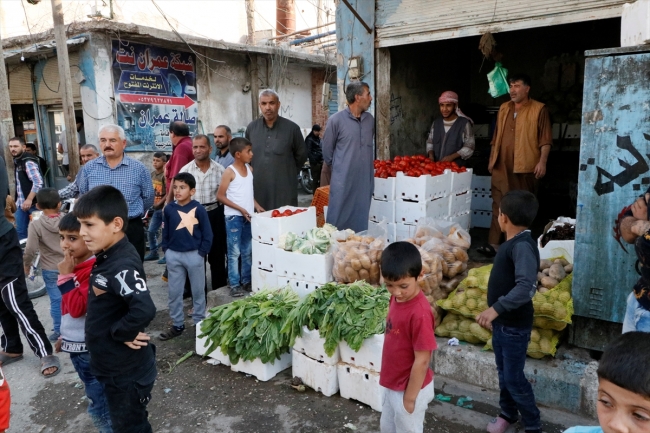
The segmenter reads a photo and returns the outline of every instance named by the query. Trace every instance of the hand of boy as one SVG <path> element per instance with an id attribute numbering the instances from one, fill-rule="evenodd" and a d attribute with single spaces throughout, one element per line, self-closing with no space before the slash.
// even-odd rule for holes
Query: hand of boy
<path id="1" fill-rule="evenodd" d="M 255 203 L 255 210 L 258 214 L 259 213 L 265 212 L 265 209 L 262 207 L 256 202 Z"/>
<path id="2" fill-rule="evenodd" d="M 126 345 L 130 348 L 135 350 L 139 350 L 142 347 L 144 347 L 148 345 L 148 341 L 152 338 L 150 336 L 145 333 L 141 332 L 139 332 L 139 333 L 133 341 L 125 342 L 123 343 Z"/>
<path id="3" fill-rule="evenodd" d="M 60 274 L 63 275 L 70 274 L 74 272 L 74 268 L 76 264 L 73 256 L 70 250 L 64 250 L 64 258 L 57 266 Z"/>
<path id="4" fill-rule="evenodd" d="M 405 410 L 410 414 L 411 414 L 414 412 L 415 408 L 415 400 L 411 401 L 412 400 L 407 400 L 405 396 L 403 399 L 403 405 Z"/>
<path id="5" fill-rule="evenodd" d="M 55 343 L 54 348 L 56 353 L 60 353 L 61 351 L 62 341 L 60 337 Z"/>
<path id="6" fill-rule="evenodd" d="M 477 323 L 485 329 L 492 330 L 492 321 L 498 317 L 498 314 L 494 308 L 492 306 L 478 315 L 477 314 L 476 319 Z"/>

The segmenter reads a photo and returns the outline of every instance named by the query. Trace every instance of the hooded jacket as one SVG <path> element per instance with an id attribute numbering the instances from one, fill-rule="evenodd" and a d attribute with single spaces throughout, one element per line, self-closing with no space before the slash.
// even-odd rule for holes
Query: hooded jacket
<path id="1" fill-rule="evenodd" d="M 40 268 L 46 270 L 58 270 L 58 263 L 62 261 L 64 257 L 60 245 L 59 229 L 58 229 L 61 216 L 58 214 L 51 216 L 43 214 L 38 218 L 32 221 L 29 225 L 27 242 L 24 253 L 23 258 L 25 266 L 31 265 L 37 250 L 40 250 L 41 255 L 40 260 Z"/>

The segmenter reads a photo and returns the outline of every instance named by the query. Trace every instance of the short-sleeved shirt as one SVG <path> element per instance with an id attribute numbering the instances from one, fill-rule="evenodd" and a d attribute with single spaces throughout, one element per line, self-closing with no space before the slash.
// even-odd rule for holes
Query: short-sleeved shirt
<path id="1" fill-rule="evenodd" d="M 382 355 L 382 368 L 380 374 L 380 386 L 396 391 L 404 391 L 408 384 L 415 359 L 415 351 L 432 351 L 437 349 L 434 331 L 434 317 L 429 303 L 421 290 L 417 296 L 409 301 L 400 303 L 391 296 L 386 326 L 385 337 Z M 423 388 L 433 381 L 433 370 L 429 368 L 422 386 Z"/>
<path id="2" fill-rule="evenodd" d="M 218 207 L 216 195 L 220 185 L 222 176 L 224 172 L 224 168 L 219 164 L 210 159 L 210 167 L 205 173 L 198 167 L 195 160 L 189 163 L 180 169 L 180 172 L 186 172 L 192 174 L 196 181 L 196 191 L 192 198 L 205 206 L 206 212 Z"/>
<path id="3" fill-rule="evenodd" d="M 156 171 L 152 171 L 151 174 L 152 183 L 154 191 L 154 206 L 158 205 L 161 201 L 165 200 L 166 194 L 167 193 L 166 188 L 165 176 L 164 171 L 157 173 Z"/>
<path id="4" fill-rule="evenodd" d="M 218 149 L 217 148 L 217 153 L 214 161 L 221 165 L 224 169 L 234 163 L 234 158 L 230 152 L 231 151 L 228 151 L 224 154 L 222 155 L 220 150 Z"/>

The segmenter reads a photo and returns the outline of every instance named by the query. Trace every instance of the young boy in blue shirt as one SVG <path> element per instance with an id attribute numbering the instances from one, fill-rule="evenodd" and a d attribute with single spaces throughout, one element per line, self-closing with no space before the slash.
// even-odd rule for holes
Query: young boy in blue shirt
<path id="1" fill-rule="evenodd" d="M 514 190 L 504 195 L 499 210 L 498 220 L 501 230 L 506 234 L 506 242 L 499 247 L 490 276 L 487 293 L 489 308 L 477 316 L 476 321 L 483 327 L 492 331 L 492 340 L 499 380 L 501 413 L 487 425 L 488 433 L 504 433 L 510 425 L 516 422 L 520 413 L 526 433 L 541 433 L 540 414 L 531 385 L 524 375 L 526 353 L 532 330 L 534 310 L 532 300 L 537 288 L 537 276 L 540 260 L 536 241 L 532 238 L 529 228 L 536 216 L 539 205 L 534 195 L 528 191 Z"/>
<path id="2" fill-rule="evenodd" d="M 171 327 L 158 337 L 164 341 L 181 335 L 184 329 L 183 296 L 185 280 L 189 274 L 193 303 L 192 319 L 195 325 L 204 319 L 206 312 L 205 283 L 205 263 L 204 258 L 210 250 L 212 244 L 213 236 L 207 212 L 199 202 L 190 198 L 195 194 L 196 180 L 192 174 L 184 172 L 176 175 L 173 179 L 173 192 L 175 200 L 165 207 L 163 215 L 163 232 L 162 247 L 167 261 L 169 294 L 169 311 L 173 322 Z"/>

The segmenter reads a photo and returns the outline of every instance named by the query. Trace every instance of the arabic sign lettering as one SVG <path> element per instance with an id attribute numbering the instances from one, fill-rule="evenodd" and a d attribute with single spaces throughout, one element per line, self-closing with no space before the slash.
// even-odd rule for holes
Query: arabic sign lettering
<path id="1" fill-rule="evenodd" d="M 127 138 L 127 151 L 172 151 L 172 145 L 169 138 L 169 123 L 176 121 L 182 121 L 189 125 L 191 134 L 195 134 L 197 130 L 198 109 L 196 84 L 196 72 L 193 54 L 124 41 L 112 40 L 113 62 L 113 75 L 118 116 L 118 123 L 124 128 Z"/>

